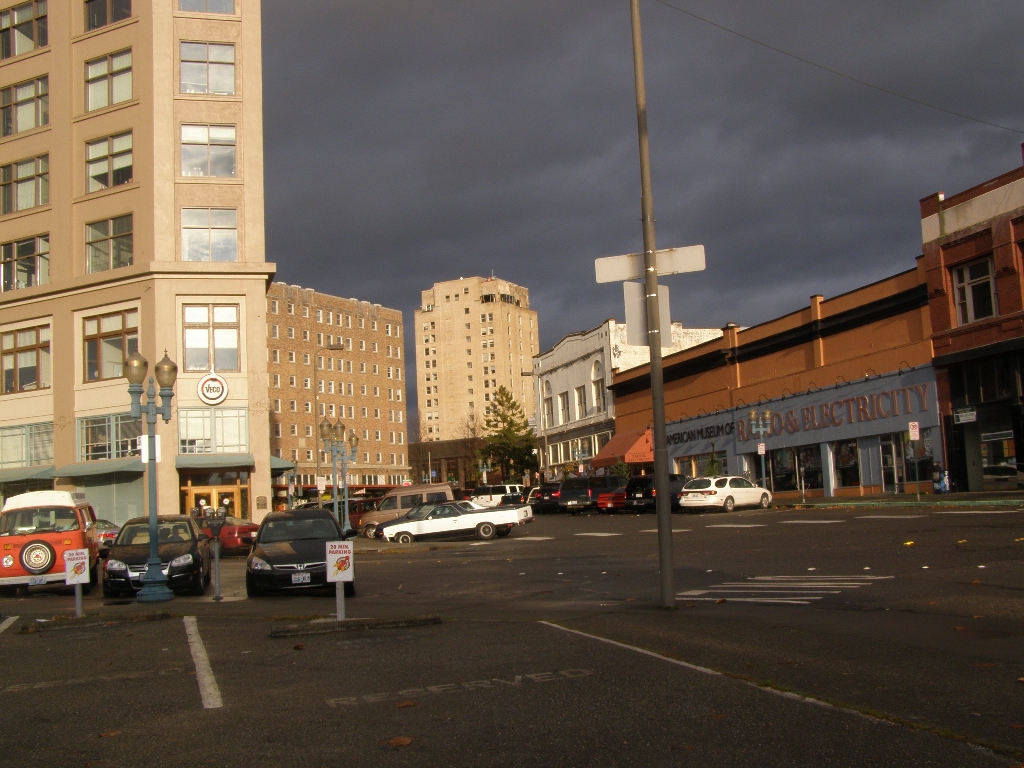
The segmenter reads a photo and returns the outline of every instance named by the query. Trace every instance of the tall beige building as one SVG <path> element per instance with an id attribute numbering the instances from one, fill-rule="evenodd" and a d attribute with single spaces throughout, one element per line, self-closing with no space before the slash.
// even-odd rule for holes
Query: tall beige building
<path id="1" fill-rule="evenodd" d="M 404 348 L 405 334 L 401 311 L 354 299 L 345 299 L 293 285 L 274 283 L 268 291 L 268 362 L 272 456 L 295 464 L 300 496 L 315 493 L 317 476 L 324 477 L 328 487 L 332 481 L 330 455 L 323 452 L 318 427 L 323 418 L 345 424 L 347 434 L 355 433 L 359 440 L 355 460 L 348 464 L 348 483 L 355 492 L 372 486 L 395 486 L 407 481 L 409 474 L 405 413 Z M 288 480 L 283 474 L 274 479 L 275 508 L 286 502 Z"/>
<path id="2" fill-rule="evenodd" d="M 498 387 L 505 386 L 523 406 L 527 418 L 534 414 L 534 395 L 532 383 L 532 358 L 539 350 L 537 313 L 530 309 L 528 289 L 498 278 L 469 277 L 435 284 L 433 288 L 422 292 L 421 307 L 415 311 L 416 355 L 418 386 L 419 429 L 421 441 L 447 440 L 484 434 L 484 420 L 490 413 L 492 398 Z"/>
<path id="3" fill-rule="evenodd" d="M 6 495 L 40 485 L 85 490 L 100 516 L 119 522 L 147 511 L 143 466 L 139 458 L 140 421 L 131 419 L 122 361 L 137 348 L 154 365 L 166 352 L 179 366 L 172 421 L 159 423 L 158 505 L 161 513 L 176 513 L 202 502 L 227 505 L 233 514 L 259 520 L 269 507 L 271 476 L 267 390 L 266 287 L 276 268 L 264 256 L 261 37 L 260 0 L 35 0 L 0 9 L 0 256 L 0 357 L 3 373 L 0 409 L 0 492 Z M 201 391 L 200 380 L 212 373 L 220 382 Z"/>

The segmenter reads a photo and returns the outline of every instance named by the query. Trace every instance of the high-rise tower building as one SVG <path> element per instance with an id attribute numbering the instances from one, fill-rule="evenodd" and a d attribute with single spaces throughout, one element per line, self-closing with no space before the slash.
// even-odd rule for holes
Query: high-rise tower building
<path id="1" fill-rule="evenodd" d="M 0 362 L 0 492 L 5 495 L 40 486 L 84 490 L 99 516 L 118 522 L 147 511 L 139 438 L 145 427 L 132 417 L 122 361 L 137 348 L 153 367 L 166 353 L 179 367 L 171 422 L 159 421 L 158 505 L 160 513 L 177 513 L 203 502 L 227 506 L 233 515 L 259 520 L 269 507 L 271 467 L 267 394 L 266 287 L 276 268 L 264 256 L 261 42 L 260 0 L 33 0 L 0 9 Z M 212 373 L 213 387 L 199 386 Z"/>
<path id="2" fill-rule="evenodd" d="M 539 350 L 537 313 L 530 309 L 528 289 L 498 278 L 469 277 L 435 284 L 433 288 L 422 292 L 421 307 L 415 311 L 416 363 L 420 441 L 436 441 L 480 435 L 485 432 L 484 421 L 490 413 L 492 398 L 502 385 L 513 394 L 529 418 L 534 414 L 534 395 L 532 383 L 532 358 Z"/>

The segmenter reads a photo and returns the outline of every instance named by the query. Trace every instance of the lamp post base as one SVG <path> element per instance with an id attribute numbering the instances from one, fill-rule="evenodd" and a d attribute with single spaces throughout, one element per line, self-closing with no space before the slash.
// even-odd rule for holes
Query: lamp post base
<path id="1" fill-rule="evenodd" d="M 143 586 L 136 598 L 138 602 L 160 602 L 173 600 L 175 594 L 166 586 L 167 577 L 163 574 L 159 563 L 150 562 L 147 566 L 147 570 L 142 579 Z"/>

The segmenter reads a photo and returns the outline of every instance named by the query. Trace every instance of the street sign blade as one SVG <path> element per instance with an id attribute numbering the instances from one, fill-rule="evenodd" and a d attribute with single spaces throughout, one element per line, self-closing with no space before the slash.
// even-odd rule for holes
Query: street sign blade
<path id="1" fill-rule="evenodd" d="M 705 249 L 703 245 L 658 250 L 655 252 L 657 269 L 660 276 L 686 272 L 701 271 L 705 270 Z M 601 283 L 644 279 L 644 263 L 643 254 L 627 254 L 624 255 L 595 259 L 596 282 Z"/>
<path id="2" fill-rule="evenodd" d="M 627 344 L 634 346 L 648 346 L 648 331 L 645 284 L 641 282 L 625 281 L 623 285 L 624 292 L 625 314 L 627 330 Z M 669 290 L 668 286 L 659 284 L 659 314 L 662 348 L 671 346 L 671 324 Z"/>

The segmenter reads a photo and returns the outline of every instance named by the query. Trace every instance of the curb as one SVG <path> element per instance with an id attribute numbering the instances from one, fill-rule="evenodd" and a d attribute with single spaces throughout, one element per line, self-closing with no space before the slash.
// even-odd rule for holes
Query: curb
<path id="1" fill-rule="evenodd" d="M 17 634 L 28 634 L 97 627 L 104 627 L 125 624 L 163 620 L 173 618 L 174 614 L 167 612 L 161 612 L 116 618 L 104 618 L 100 616 L 84 616 L 80 619 L 71 617 L 61 618 L 43 622 L 32 619 L 23 620 Z"/>
<path id="2" fill-rule="evenodd" d="M 287 628 L 272 630 L 268 635 L 272 638 L 292 637 L 366 630 L 371 629 L 382 629 L 437 625 L 442 623 L 440 617 L 434 616 L 392 620 L 370 619 L 354 619 L 303 627 L 292 626 Z"/>

